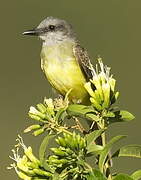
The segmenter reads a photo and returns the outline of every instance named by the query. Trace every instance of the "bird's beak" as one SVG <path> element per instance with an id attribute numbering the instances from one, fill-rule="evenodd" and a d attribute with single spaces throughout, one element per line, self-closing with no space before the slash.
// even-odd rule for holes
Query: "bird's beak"
<path id="1" fill-rule="evenodd" d="M 40 29 L 31 29 L 33 30 L 28 30 L 22 33 L 23 35 L 27 35 L 38 36 L 42 33 L 42 30 Z"/>

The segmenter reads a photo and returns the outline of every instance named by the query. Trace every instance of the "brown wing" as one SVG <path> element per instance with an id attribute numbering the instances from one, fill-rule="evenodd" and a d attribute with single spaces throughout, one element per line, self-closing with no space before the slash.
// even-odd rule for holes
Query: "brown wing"
<path id="1" fill-rule="evenodd" d="M 89 55 L 88 55 L 87 51 L 78 44 L 76 44 L 73 48 L 74 55 L 78 61 L 79 64 L 81 69 L 84 74 L 86 78 L 86 80 L 92 79 L 93 75 L 93 67 L 90 61 Z"/>

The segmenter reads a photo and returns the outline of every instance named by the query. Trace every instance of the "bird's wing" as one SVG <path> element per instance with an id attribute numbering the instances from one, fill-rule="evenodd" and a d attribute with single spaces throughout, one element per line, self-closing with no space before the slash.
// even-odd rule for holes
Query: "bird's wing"
<path id="1" fill-rule="evenodd" d="M 88 54 L 87 51 L 78 44 L 76 44 L 75 46 L 74 44 L 73 51 L 74 55 L 78 62 L 80 67 L 86 78 L 86 80 L 92 79 L 93 75 L 93 67 L 92 65 Z"/>
<path id="2" fill-rule="evenodd" d="M 78 44 L 77 44 L 73 47 L 73 51 L 74 55 L 78 62 L 81 69 L 85 76 L 87 81 L 90 79 L 92 79 L 94 75 L 94 70 L 93 65 L 92 65 L 88 54 L 87 51 Z M 96 141 L 97 144 L 102 145 L 102 139 L 100 136 Z M 96 123 L 95 123 L 92 129 L 91 129 L 92 131 L 98 129 L 98 127 Z M 92 83 L 92 87 L 94 91 L 95 87 Z"/>

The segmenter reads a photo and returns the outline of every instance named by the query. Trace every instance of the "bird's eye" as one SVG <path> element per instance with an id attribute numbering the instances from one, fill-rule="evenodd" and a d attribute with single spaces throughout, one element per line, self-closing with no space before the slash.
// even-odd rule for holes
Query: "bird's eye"
<path id="1" fill-rule="evenodd" d="M 55 26 L 54 25 L 50 25 L 49 28 L 51 31 L 55 30 Z"/>

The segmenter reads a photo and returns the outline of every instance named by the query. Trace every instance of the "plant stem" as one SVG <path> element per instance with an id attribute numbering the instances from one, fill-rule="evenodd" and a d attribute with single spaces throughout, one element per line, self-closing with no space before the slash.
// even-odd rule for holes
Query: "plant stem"
<path id="1" fill-rule="evenodd" d="M 110 171 L 110 164 L 108 160 L 107 160 L 104 165 L 104 171 L 106 175 L 107 178 L 108 176 L 108 180 L 111 180 L 112 178 Z M 102 133 L 101 137 L 102 139 L 102 144 L 104 148 L 106 144 L 106 133 L 104 133 L 106 132 Z M 105 129 L 105 121 L 106 120 L 102 119 L 99 125 L 101 129 Z"/>
<path id="2" fill-rule="evenodd" d="M 62 132 L 66 133 L 70 135 L 71 135 L 73 134 L 69 131 L 63 128 L 62 127 L 61 132 Z"/>

